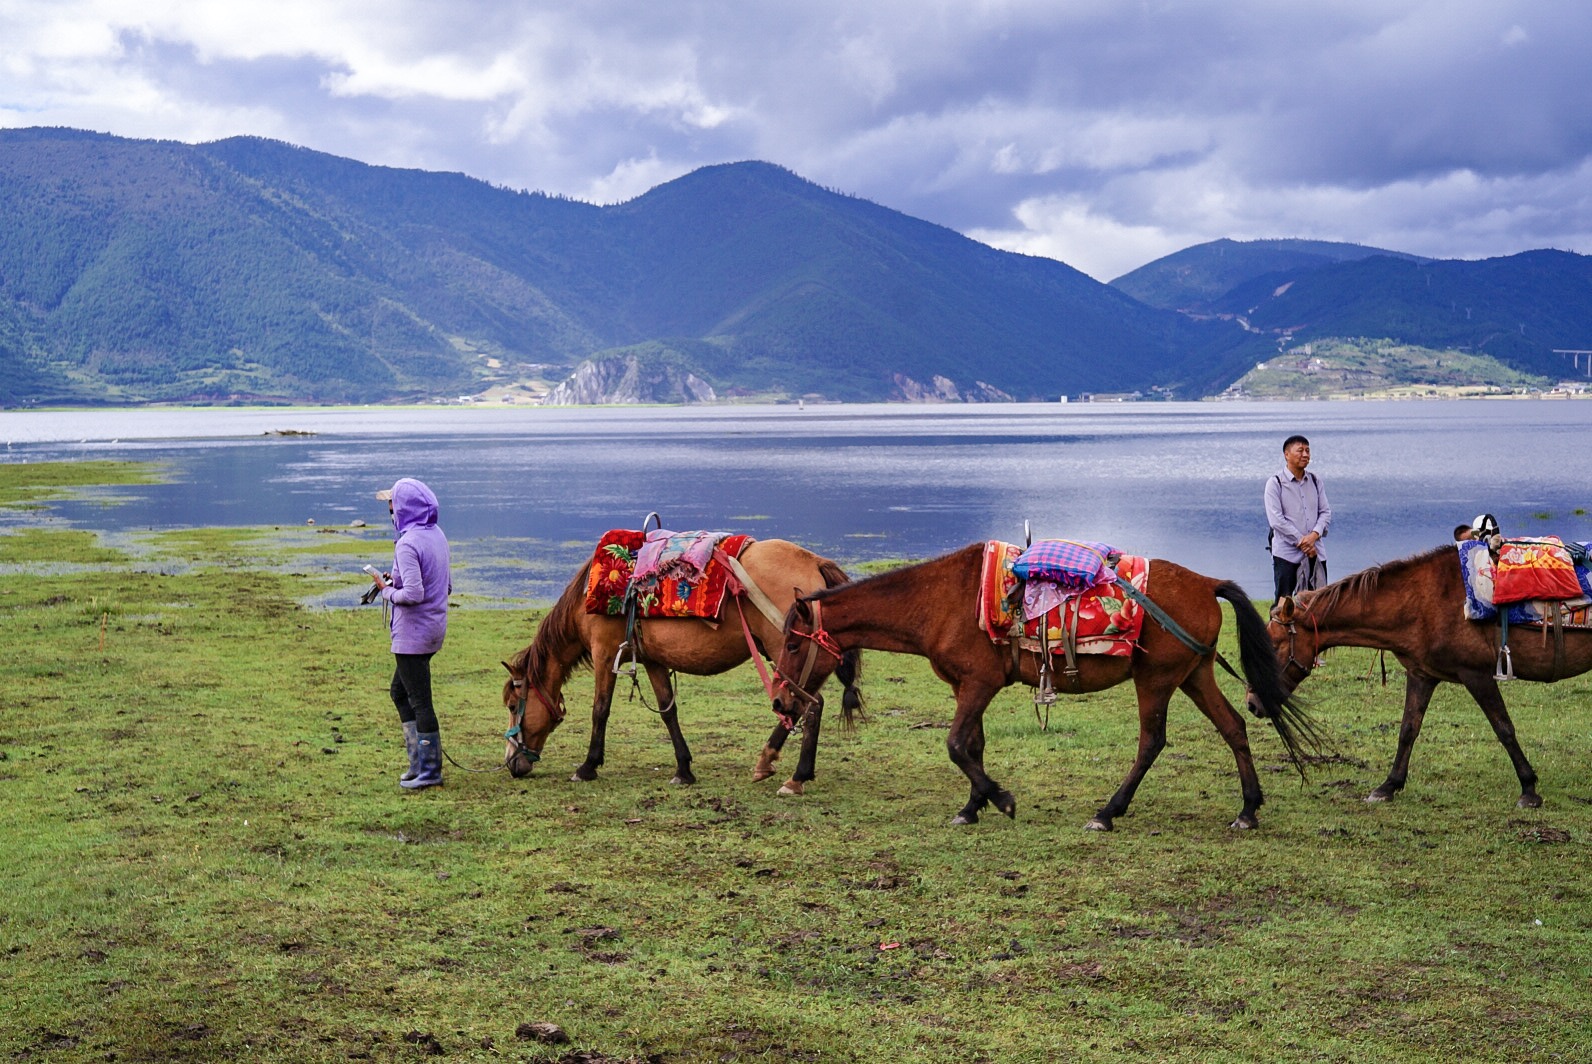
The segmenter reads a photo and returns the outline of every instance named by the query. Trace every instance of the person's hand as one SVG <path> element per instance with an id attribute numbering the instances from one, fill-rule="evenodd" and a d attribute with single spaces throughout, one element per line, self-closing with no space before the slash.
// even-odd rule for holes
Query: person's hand
<path id="1" fill-rule="evenodd" d="M 1298 545 L 1301 551 L 1306 555 L 1313 558 L 1317 556 L 1317 547 L 1320 537 L 1316 532 L 1312 531 L 1300 539 Z"/>

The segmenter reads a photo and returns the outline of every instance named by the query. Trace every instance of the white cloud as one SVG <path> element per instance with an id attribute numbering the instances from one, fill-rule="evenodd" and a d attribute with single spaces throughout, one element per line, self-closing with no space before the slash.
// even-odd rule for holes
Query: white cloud
<path id="1" fill-rule="evenodd" d="M 497 182 L 615 202 L 703 164 L 764 157 L 815 180 L 1012 248 L 1059 257 L 1097 276 L 1112 276 L 1178 246 L 1219 237 L 1307 236 L 1375 243 L 1428 254 L 1497 254 L 1545 244 L 1592 251 L 1592 200 L 1582 194 L 1592 153 L 1592 115 L 1581 80 L 1592 44 L 1592 5 L 1544 5 L 1527 0 L 1342 0 L 1326 5 L 1280 5 L 1271 0 L 1199 0 L 1153 5 L 1101 0 L 680 0 L 452 0 L 0 0 L 0 125 L 51 124 L 193 141 L 254 132 L 377 163 L 457 170 Z"/>

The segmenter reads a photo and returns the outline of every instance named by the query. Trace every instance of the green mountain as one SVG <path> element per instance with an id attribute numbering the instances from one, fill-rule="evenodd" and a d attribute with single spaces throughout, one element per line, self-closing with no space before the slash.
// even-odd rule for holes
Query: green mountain
<path id="1" fill-rule="evenodd" d="M 771 164 L 750 162 L 704 168 L 621 205 L 605 207 L 497 187 L 462 175 L 377 167 L 253 137 L 199 145 L 131 140 L 64 129 L 0 130 L 0 404 L 64 401 L 371 401 L 467 394 L 564 381 L 584 362 L 620 357 L 643 366 L 628 379 L 697 380 L 722 395 L 821 396 L 854 400 L 913 396 L 1050 398 L 1069 393 L 1170 387 L 1191 393 L 1219 387 L 1253 364 L 1256 339 L 1227 323 L 1202 323 L 1143 304 L 1056 261 L 1001 252 L 873 203 L 827 191 Z M 659 357 L 670 371 L 645 371 Z"/>
<path id="2" fill-rule="evenodd" d="M 1383 256 L 1255 279 L 1225 294 L 1208 308 L 1281 345 L 1333 338 L 1374 337 L 1439 351 L 1449 350 L 1488 356 L 1517 371 L 1556 379 L 1575 375 L 1572 357 L 1556 353 L 1556 349 L 1592 350 L 1592 257 L 1557 251 L 1541 250 L 1479 261 L 1413 261 Z"/>
<path id="3" fill-rule="evenodd" d="M 1284 273 L 1297 274 L 1339 262 L 1360 260 L 1381 255 L 1422 262 L 1421 257 L 1354 244 L 1294 239 L 1239 241 L 1221 239 L 1189 247 L 1154 261 L 1111 281 L 1111 285 L 1147 304 L 1163 308 L 1198 310 L 1241 284 L 1266 276 Z"/>

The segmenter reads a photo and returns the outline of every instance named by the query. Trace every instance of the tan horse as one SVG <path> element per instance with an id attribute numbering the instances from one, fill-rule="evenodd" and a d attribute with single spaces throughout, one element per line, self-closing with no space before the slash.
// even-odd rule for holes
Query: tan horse
<path id="1" fill-rule="evenodd" d="M 1016 800 L 984 770 L 983 713 L 996 693 L 1013 682 L 1037 683 L 1037 655 L 994 644 L 974 619 L 984 547 L 979 542 L 938 559 L 800 597 L 787 617 L 778 668 L 781 675 L 811 677 L 802 688 L 811 691 L 842 659 L 836 656 L 863 648 L 924 656 L 955 694 L 956 710 L 947 738 L 949 756 L 971 781 L 971 797 L 951 823 L 972 824 L 987 803 L 1014 818 Z M 1076 682 L 1057 681 L 1058 694 L 1100 691 L 1131 679 L 1137 692 L 1140 732 L 1137 755 L 1122 785 L 1085 825 L 1092 830 L 1112 831 L 1114 819 L 1125 812 L 1139 784 L 1165 744 L 1166 711 L 1173 692 L 1182 690 L 1215 726 L 1234 754 L 1244 804 L 1232 828 L 1254 828 L 1262 794 L 1242 719 L 1218 688 L 1213 675 L 1214 647 L 1223 620 L 1218 598 L 1231 603 L 1237 620 L 1242 672 L 1255 697 L 1254 712 L 1271 723 L 1295 765 L 1302 765 L 1301 746 L 1319 743 L 1309 717 L 1284 695 L 1265 622 L 1238 584 L 1200 575 L 1173 562 L 1153 560 L 1147 596 L 1205 650 L 1199 654 L 1151 618 L 1146 618 L 1138 645 L 1129 657 L 1079 655 Z M 791 698 L 789 689 L 782 689 L 776 705 Z"/>
<path id="2" fill-rule="evenodd" d="M 547 740 L 566 715 L 561 691 L 570 674 L 582 665 L 593 664 L 595 676 L 591 737 L 585 761 L 574 772 L 572 780 L 591 781 L 605 760 L 605 736 L 616 680 L 614 668 L 626 635 L 624 618 L 589 614 L 584 607 L 589 559 L 541 622 L 531 644 L 504 664 L 510 674 L 502 695 L 510 716 L 504 762 L 516 779 L 530 774 Z M 694 784 L 690 752 L 680 728 L 669 671 L 698 675 L 717 675 L 751 658 L 746 633 L 748 629 L 763 658 L 780 645 L 781 629 L 749 601 L 726 595 L 715 625 L 699 618 L 644 618 L 636 622 L 636 658 L 645 670 L 676 756 L 675 784 Z M 738 561 L 782 616 L 800 593 L 846 583 L 846 574 L 834 563 L 792 543 L 775 539 L 751 542 Z M 795 774 L 779 792 L 798 795 L 812 778 L 822 703 L 814 700 L 803 718 L 803 747 Z M 847 725 L 860 705 L 860 655 L 853 654 L 837 669 L 846 688 L 841 711 Z M 775 727 L 753 771 L 755 780 L 769 777 L 790 730 L 782 719 Z"/>
<path id="3" fill-rule="evenodd" d="M 1445 544 L 1426 553 L 1366 569 L 1322 588 L 1279 600 L 1273 609 L 1269 629 L 1279 663 L 1283 664 L 1285 689 L 1291 692 L 1312 670 L 1320 650 L 1336 646 L 1355 646 L 1390 651 L 1407 672 L 1405 702 L 1395 758 L 1385 781 L 1370 792 L 1367 802 L 1390 801 L 1405 784 L 1412 750 L 1437 684 L 1448 681 L 1465 687 L 1481 709 L 1511 761 L 1520 785 L 1519 808 L 1537 808 L 1543 802 L 1536 789 L 1537 775 L 1521 749 L 1496 679 L 1498 625 L 1464 619 L 1464 587 L 1455 545 Z M 1518 679 L 1552 682 L 1592 670 L 1592 632 L 1565 630 L 1561 648 L 1538 627 L 1525 632 L 1516 626 L 1509 642 L 1513 672 Z"/>

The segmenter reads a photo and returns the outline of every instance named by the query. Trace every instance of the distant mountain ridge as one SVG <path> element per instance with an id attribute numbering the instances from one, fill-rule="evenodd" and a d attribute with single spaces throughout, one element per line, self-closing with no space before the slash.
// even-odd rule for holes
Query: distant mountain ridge
<path id="1" fill-rule="evenodd" d="M 626 350 L 646 364 L 663 355 L 718 394 L 876 399 L 928 396 L 1048 398 L 1083 391 L 1122 391 L 1209 377 L 1211 360 L 1237 370 L 1230 335 L 1135 301 L 1057 261 L 1003 252 L 864 200 L 828 192 L 771 163 L 748 162 L 707 167 L 611 208 L 500 188 L 464 176 L 376 167 L 268 140 L 243 137 L 194 146 L 53 129 L 0 130 L 0 401 L 176 399 L 366 401 L 478 393 L 499 382 L 566 379 L 583 361 Z"/>
<path id="2" fill-rule="evenodd" d="M 1175 253 L 1104 285 L 1058 261 L 1003 252 L 874 203 L 826 190 L 768 162 L 706 166 L 623 204 L 602 207 L 538 193 L 509 190 L 458 174 L 384 168 L 250 136 L 191 146 L 59 129 L 0 130 L 0 403 L 382 401 L 479 395 L 575 402 L 680 402 L 809 396 L 843 400 L 1006 401 L 1115 391 L 1188 398 L 1219 393 L 1255 366 L 1304 341 L 1339 338 L 1492 356 L 1512 372 L 1555 378 L 1575 369 L 1555 348 L 1592 349 L 1592 258 L 1543 250 L 1480 262 L 1438 261 L 1356 245 L 1304 240 L 1214 241 Z"/>
<path id="3" fill-rule="evenodd" d="M 1111 285 L 1150 305 L 1173 310 L 1198 310 L 1239 286 L 1262 276 L 1287 273 L 1294 274 L 1340 262 L 1355 261 L 1382 255 L 1413 261 L 1429 261 L 1416 255 L 1348 243 L 1293 239 L 1269 239 L 1238 241 L 1225 238 L 1189 247 L 1154 261 L 1111 281 Z"/>

